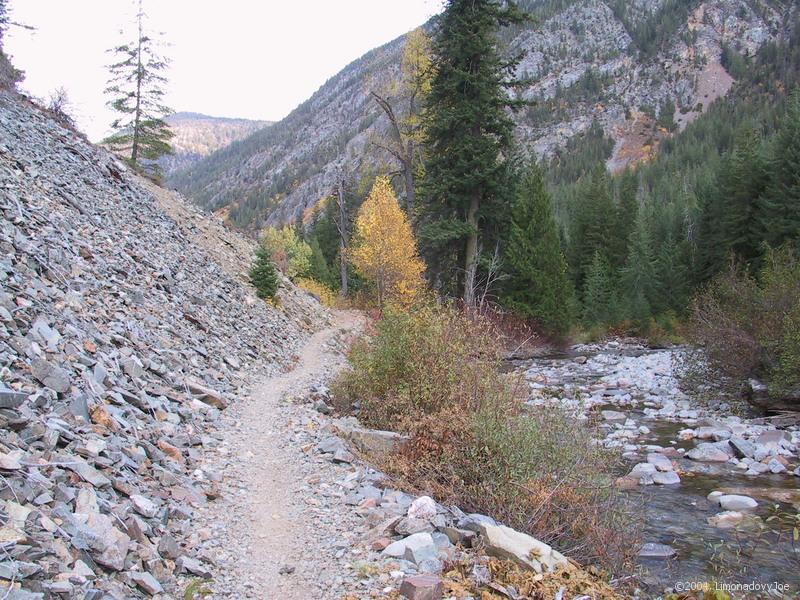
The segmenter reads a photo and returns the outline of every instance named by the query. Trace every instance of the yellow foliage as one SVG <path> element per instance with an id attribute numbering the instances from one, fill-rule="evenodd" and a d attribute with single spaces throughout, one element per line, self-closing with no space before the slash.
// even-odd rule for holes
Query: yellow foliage
<path id="1" fill-rule="evenodd" d="M 418 254 L 416 242 L 408 220 L 399 205 L 388 178 L 378 176 L 368 197 L 362 205 L 356 218 L 354 235 L 355 243 L 348 256 L 357 271 L 376 285 L 379 305 L 390 299 L 404 305 L 412 304 L 423 286 L 422 276 L 425 266 Z"/>
<path id="2" fill-rule="evenodd" d="M 337 296 L 335 292 L 328 286 L 318 281 L 307 278 L 299 278 L 294 283 L 301 289 L 314 295 L 319 298 L 320 303 L 325 306 L 332 307 L 336 304 Z"/>

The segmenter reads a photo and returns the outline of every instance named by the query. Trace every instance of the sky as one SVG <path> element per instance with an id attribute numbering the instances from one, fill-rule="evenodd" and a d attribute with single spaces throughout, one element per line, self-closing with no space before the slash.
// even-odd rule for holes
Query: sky
<path id="1" fill-rule="evenodd" d="M 149 31 L 164 33 L 163 54 L 171 58 L 166 104 L 176 111 L 192 111 L 210 115 L 279 121 L 352 60 L 416 27 L 441 10 L 442 0 L 181 0 L 143 0 Z M 35 32 L 13 26 L 7 33 L 3 48 L 16 67 L 27 72 L 21 89 L 39 98 L 47 99 L 55 89 L 63 87 L 67 92 L 78 127 L 96 141 L 105 136 L 114 117 L 103 94 L 113 56 L 106 49 L 134 39 L 135 0 L 10 0 L 11 20 L 35 27 Z"/>

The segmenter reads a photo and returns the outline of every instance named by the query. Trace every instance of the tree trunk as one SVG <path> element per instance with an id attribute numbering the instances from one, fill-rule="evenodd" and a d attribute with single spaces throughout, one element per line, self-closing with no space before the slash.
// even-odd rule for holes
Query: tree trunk
<path id="1" fill-rule="evenodd" d="M 465 262 L 465 274 L 463 300 L 466 306 L 472 308 L 475 304 L 475 281 L 477 266 L 478 230 L 477 214 L 479 207 L 479 192 L 474 190 L 470 203 L 467 215 L 467 223 L 471 226 L 471 231 L 466 241 Z"/>
<path id="2" fill-rule="evenodd" d="M 339 208 L 339 221 L 338 226 L 340 237 L 340 266 L 341 288 L 341 295 L 345 298 L 348 294 L 348 284 L 347 261 L 346 253 L 347 245 L 346 230 L 347 222 L 347 218 L 344 194 L 343 185 L 344 187 L 344 181 L 340 179 L 337 192 Z"/>
<path id="3" fill-rule="evenodd" d="M 137 164 L 138 158 L 140 131 L 142 82 L 143 77 L 142 56 L 142 42 L 143 38 L 142 21 L 143 16 L 142 12 L 141 1 L 139 5 L 138 22 L 137 61 L 137 70 L 136 103 L 134 119 L 131 160 L 135 167 Z"/>
<path id="4" fill-rule="evenodd" d="M 409 140 L 407 149 L 406 158 L 403 163 L 405 184 L 406 189 L 407 213 L 409 220 L 413 226 L 414 220 L 415 197 L 413 163 L 414 161 L 414 148 L 413 141 Z"/>

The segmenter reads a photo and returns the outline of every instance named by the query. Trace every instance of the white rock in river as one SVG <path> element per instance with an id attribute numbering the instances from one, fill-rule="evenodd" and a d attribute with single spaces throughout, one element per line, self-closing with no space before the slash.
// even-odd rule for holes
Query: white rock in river
<path id="1" fill-rule="evenodd" d="M 756 508 L 758 505 L 757 501 L 750 497 L 741 495 L 722 495 L 716 499 L 723 510 L 730 511 L 738 511 Z"/>
<path id="2" fill-rule="evenodd" d="M 674 471 L 668 471 L 666 472 L 658 472 L 652 475 L 651 476 L 654 483 L 658 485 L 668 485 L 680 483 L 680 478 L 678 474 Z"/>
<path id="3" fill-rule="evenodd" d="M 647 463 L 654 465 L 657 470 L 662 472 L 671 471 L 673 470 L 673 465 L 669 458 L 662 454 L 658 453 L 651 453 L 647 455 Z"/>

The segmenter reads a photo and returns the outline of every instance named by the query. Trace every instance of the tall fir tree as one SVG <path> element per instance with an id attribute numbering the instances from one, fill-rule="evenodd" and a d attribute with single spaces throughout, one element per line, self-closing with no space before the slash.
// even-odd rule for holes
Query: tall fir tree
<path id="1" fill-rule="evenodd" d="M 727 159 L 720 183 L 721 200 L 725 204 L 721 222 L 716 225 L 722 228 L 723 246 L 728 253 L 732 253 L 747 263 L 753 263 L 762 253 L 761 243 L 764 238 L 763 223 L 763 196 L 768 180 L 766 166 L 761 150 L 761 140 L 754 129 L 747 127 L 739 133 L 732 151 Z"/>
<path id="2" fill-rule="evenodd" d="M 604 256 L 597 249 L 587 270 L 582 298 L 582 316 L 584 325 L 588 327 L 606 324 L 614 320 L 615 315 L 612 307 L 614 291 L 613 282 L 609 272 L 609 267 Z"/>
<path id="3" fill-rule="evenodd" d="M 770 168 L 771 181 L 766 194 L 764 213 L 762 218 L 767 241 L 775 247 L 787 242 L 793 242 L 796 246 L 800 245 L 800 87 L 789 96 L 787 110 L 776 138 Z"/>
<path id="4" fill-rule="evenodd" d="M 156 40 L 145 31 L 144 22 L 146 16 L 143 10 L 142 0 L 139 0 L 136 21 L 137 34 L 134 41 L 117 46 L 110 50 L 117 58 L 117 62 L 109 65 L 110 77 L 105 91 L 109 96 L 108 106 L 120 115 L 110 124 L 115 133 L 103 141 L 116 152 L 126 155 L 133 166 L 142 166 L 144 161 L 155 171 L 153 162 L 163 155 L 171 152 L 170 139 L 174 136 L 164 118 L 172 112 L 163 102 L 167 80 L 163 74 L 170 61 L 157 53 Z"/>
<path id="5" fill-rule="evenodd" d="M 561 337 L 568 332 L 574 318 L 574 291 L 567 270 L 566 260 L 561 250 L 558 229 L 554 216 L 551 198 L 546 190 L 542 171 L 537 164 L 531 164 L 523 174 L 512 208 L 508 233 L 506 238 L 503 269 L 506 278 L 503 284 L 502 303 L 520 315 L 534 319 L 548 333 Z"/>
<path id="6" fill-rule="evenodd" d="M 616 243 L 616 225 L 617 215 L 609 187 L 609 183 L 605 169 L 597 169 L 589 181 L 583 184 L 583 190 L 579 193 L 570 234 L 570 257 L 576 288 L 582 289 L 588 272 L 592 265 L 596 253 L 600 253 L 609 268 L 618 266 L 609 262 L 615 258 L 614 251 Z"/>
<path id="7" fill-rule="evenodd" d="M 641 208 L 637 214 L 636 223 L 630 239 L 628 257 L 624 268 L 621 273 L 621 290 L 625 300 L 625 313 L 637 324 L 642 325 L 652 314 L 658 283 L 656 269 L 656 262 L 650 225 L 645 209 Z"/>
<path id="8" fill-rule="evenodd" d="M 510 100 L 507 90 L 517 83 L 512 76 L 520 57 L 503 60 L 498 44 L 497 33 L 500 27 L 524 21 L 524 15 L 513 3 L 496 0 L 448 0 L 445 10 L 438 20 L 433 42 L 433 78 L 426 108 L 426 121 L 424 179 L 421 191 L 423 206 L 419 230 L 420 240 L 433 282 L 445 293 L 461 295 L 468 306 L 474 304 L 480 246 L 495 247 L 487 238 L 491 235 L 493 221 L 507 211 L 513 134 L 513 123 L 506 109 L 518 103 Z"/>

